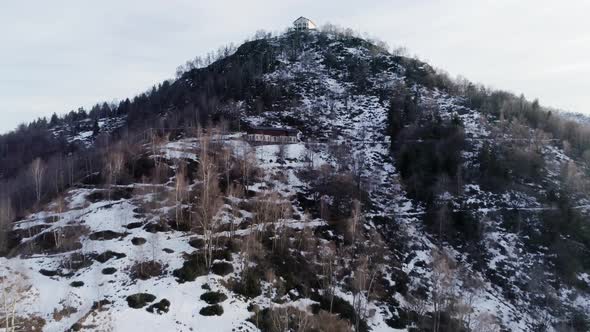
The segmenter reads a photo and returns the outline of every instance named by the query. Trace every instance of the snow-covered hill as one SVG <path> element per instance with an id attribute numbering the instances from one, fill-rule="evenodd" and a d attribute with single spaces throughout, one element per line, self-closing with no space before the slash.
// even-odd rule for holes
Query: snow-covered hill
<path id="1" fill-rule="evenodd" d="M 564 283 L 552 268 L 552 250 L 534 242 L 545 214 L 559 210 L 545 201 L 549 191 L 559 188 L 563 169 L 575 163 L 558 139 L 537 136 L 534 129 L 510 130 L 502 118 L 470 108 L 465 97 L 414 78 L 431 72 L 427 65 L 395 56 L 359 38 L 330 33 L 287 34 L 258 42 L 274 58 L 258 83 L 268 89 L 281 89 L 270 107 L 260 108 L 252 95 L 225 103 L 238 113 L 242 125 L 298 128 L 302 142 L 284 145 L 247 142 L 243 131 L 184 131 L 143 142 L 127 181 L 82 182 L 42 208 L 16 221 L 13 231 L 19 241 L 9 256 L 0 258 L 0 275 L 6 299 L 15 303 L 16 322 L 30 330 L 56 331 L 132 330 L 157 331 L 344 331 L 348 329 L 379 331 L 420 331 L 438 321 L 444 331 L 530 331 L 542 328 L 553 331 L 590 314 L 590 274 L 578 272 L 575 283 Z M 431 203 L 412 196 L 400 171 L 399 150 L 405 141 L 392 139 L 389 127 L 391 107 L 389 93 L 406 84 L 433 123 L 459 122 L 464 143 L 461 147 L 460 178 L 453 191 L 438 192 L 434 200 L 449 214 L 473 225 L 477 240 L 444 238 L 428 222 L 434 218 L 443 228 L 442 213 L 432 216 Z M 491 190 L 475 174 L 481 167 L 483 153 L 491 147 L 527 151 L 536 145 L 542 177 L 510 177 L 511 185 Z M 211 188 L 219 198 L 207 206 L 216 206 L 208 224 L 204 223 L 203 191 L 209 181 L 202 167 L 211 157 L 221 188 Z M 583 194 L 574 197 L 573 209 L 586 217 L 590 203 Z M 121 128 L 124 118 L 101 121 L 100 128 Z M 199 84 L 189 72 L 178 81 L 198 90 Z M 209 248 L 213 263 L 209 270 L 202 270 Z M 222 61 L 227 71 L 240 52 Z M 89 133 L 76 138 L 92 146 Z M 518 215 L 517 229 L 507 219 Z"/>

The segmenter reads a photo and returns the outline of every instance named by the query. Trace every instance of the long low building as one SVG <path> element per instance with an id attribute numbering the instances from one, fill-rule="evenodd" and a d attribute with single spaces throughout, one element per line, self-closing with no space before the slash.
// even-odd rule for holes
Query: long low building
<path id="1" fill-rule="evenodd" d="M 246 137 L 248 141 L 258 142 L 281 143 L 294 143 L 298 142 L 298 130 L 289 128 L 265 127 L 251 127 L 248 131 L 248 133 Z"/>

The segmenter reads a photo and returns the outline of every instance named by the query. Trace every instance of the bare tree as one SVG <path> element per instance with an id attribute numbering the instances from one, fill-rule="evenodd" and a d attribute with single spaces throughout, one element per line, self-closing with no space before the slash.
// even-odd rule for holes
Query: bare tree
<path id="1" fill-rule="evenodd" d="M 562 175 L 561 173 L 563 187 L 570 193 L 574 193 L 582 191 L 585 191 L 586 183 L 585 179 L 583 175 L 578 168 L 574 161 L 568 161 L 562 168 Z"/>
<path id="2" fill-rule="evenodd" d="M 295 331 L 298 332 L 305 332 L 309 331 L 313 323 L 311 317 L 306 311 L 297 309 L 293 309 L 291 316 L 294 322 L 295 327 L 296 327 Z"/>
<path id="3" fill-rule="evenodd" d="M 5 332 L 13 332 L 20 331 L 17 321 L 17 316 L 19 312 L 19 306 L 26 297 L 30 294 L 27 294 L 31 286 L 28 284 L 26 276 L 25 276 L 20 273 L 12 271 L 15 272 L 5 277 L 0 277 L 0 326 L 3 327 Z"/>
<path id="4" fill-rule="evenodd" d="M 277 162 L 282 163 L 284 163 L 286 158 L 286 145 L 283 143 L 279 143 L 278 148 L 276 155 L 277 159 L 278 159 Z"/>
<path id="5" fill-rule="evenodd" d="M 167 166 L 163 165 L 160 148 L 164 145 L 169 141 L 169 137 L 166 135 L 162 137 L 159 136 L 156 131 L 152 130 L 150 134 L 150 149 L 155 163 L 155 167 L 154 182 L 159 183 L 164 172 L 165 167 Z"/>
<path id="6" fill-rule="evenodd" d="M 116 184 L 119 179 L 119 177 L 122 173 L 124 166 L 125 161 L 125 157 L 122 151 L 113 151 L 106 156 L 105 164 L 104 169 L 105 172 L 107 185 L 109 186 L 109 200 L 111 194 L 112 186 Z"/>
<path id="7" fill-rule="evenodd" d="M 198 208 L 199 218 L 199 222 L 204 235 L 206 249 L 205 252 L 205 259 L 207 268 L 211 268 L 214 245 L 215 232 L 217 228 L 219 220 L 216 219 L 216 214 L 221 205 L 219 182 L 217 169 L 214 162 L 209 154 L 209 146 L 210 138 L 207 136 L 203 136 L 200 141 L 201 152 L 200 150 L 198 177 L 201 183 L 200 187 Z"/>
<path id="8" fill-rule="evenodd" d="M 422 325 L 424 321 L 424 318 L 428 310 L 428 303 L 427 299 L 419 295 L 415 296 L 410 294 L 405 298 L 407 299 L 406 306 L 409 311 L 416 313 L 419 318 L 419 324 Z"/>
<path id="9" fill-rule="evenodd" d="M 232 212 L 232 217 L 230 223 L 230 238 L 234 239 L 236 228 L 236 221 L 240 216 L 240 212 L 239 203 L 243 195 L 243 188 L 236 184 L 232 184 L 229 189 L 229 193 L 228 195 L 230 200 L 230 204 Z"/>
<path id="10" fill-rule="evenodd" d="M 43 183 L 45 170 L 46 168 L 43 161 L 39 158 L 37 158 L 31 163 L 30 169 L 33 180 L 35 187 L 35 191 L 37 204 L 40 203 L 42 195 Z"/>
<path id="11" fill-rule="evenodd" d="M 316 153 L 314 150 L 314 146 L 308 143 L 305 143 L 305 148 L 304 159 L 306 163 L 306 167 L 307 171 L 311 171 L 315 169 L 316 164 L 315 166 Z M 590 161 L 590 156 L 589 159 Z"/>
<path id="12" fill-rule="evenodd" d="M 361 221 L 363 217 L 362 214 L 362 210 L 361 203 L 358 199 L 353 199 L 352 203 L 351 216 L 349 220 L 349 231 L 351 238 L 351 243 L 355 243 L 359 226 Z"/>
<path id="13" fill-rule="evenodd" d="M 335 253 L 336 249 L 332 246 L 326 246 L 322 251 L 320 255 L 320 259 L 322 270 L 322 285 L 324 289 L 324 296 L 328 296 L 330 301 L 330 306 L 329 313 L 332 313 L 333 307 L 333 303 L 335 294 L 336 282 L 336 257 Z"/>
<path id="14" fill-rule="evenodd" d="M 8 236 L 11 229 L 11 224 L 14 217 L 14 213 L 11 201 L 8 197 L 1 197 L 0 200 L 0 254 L 8 250 Z"/>
<path id="15" fill-rule="evenodd" d="M 356 184 L 357 188 L 357 193 L 360 193 L 363 186 L 363 174 L 367 167 L 366 160 L 368 160 L 367 156 L 364 149 L 363 149 L 356 154 L 352 154 L 352 160 L 351 164 L 352 168 L 352 173 L 354 177 Z"/>
<path id="16" fill-rule="evenodd" d="M 56 212 L 57 212 L 54 219 L 54 222 L 57 222 L 62 217 L 62 213 L 63 213 L 66 207 L 66 203 L 64 198 L 61 194 L 56 200 Z M 64 234 L 62 232 L 62 228 L 58 227 L 57 227 L 52 230 L 55 246 L 57 248 L 61 248 L 63 238 Z"/>
<path id="17" fill-rule="evenodd" d="M 256 160 L 253 152 L 245 149 L 242 152 L 241 159 L 239 160 L 240 164 L 240 168 L 242 177 L 242 185 L 244 186 L 245 192 L 248 192 L 249 184 L 251 180 L 251 174 L 256 166 Z"/>
<path id="18" fill-rule="evenodd" d="M 188 194 L 187 188 L 188 184 L 186 173 L 186 165 L 183 161 L 176 164 L 175 183 L 175 200 L 176 204 L 175 209 L 176 216 L 175 217 L 176 221 L 176 225 L 179 230 L 180 224 L 183 223 L 182 207 L 183 203 L 187 198 Z"/>
<path id="19" fill-rule="evenodd" d="M 452 260 L 446 253 L 438 251 L 433 251 L 432 255 L 433 259 L 433 268 L 431 276 L 432 287 L 431 294 L 431 298 L 433 306 L 434 315 L 433 324 L 433 332 L 438 332 L 440 329 L 441 317 L 441 313 L 447 302 L 451 296 L 452 286 L 453 288 L 454 273 L 453 266 L 454 262 Z"/>
<path id="20" fill-rule="evenodd" d="M 288 243 L 287 233 L 288 227 L 286 227 L 286 220 L 292 218 L 292 205 L 290 201 L 282 199 L 282 200 L 278 206 L 279 206 L 277 229 L 276 232 L 277 236 L 276 236 L 279 241 L 278 247 L 285 248 Z"/>
<path id="21" fill-rule="evenodd" d="M 159 253 L 160 243 L 160 237 L 158 232 L 154 232 L 151 236 L 150 242 L 152 254 L 152 261 L 155 262 L 156 262 L 158 251 Z"/>
<path id="22" fill-rule="evenodd" d="M 53 178 L 52 180 L 54 185 L 55 185 L 54 189 L 56 193 L 58 193 L 62 191 L 65 185 L 64 166 L 62 155 L 61 154 L 52 159 L 53 163 L 52 167 L 51 168 L 53 172 Z"/>
<path id="23" fill-rule="evenodd" d="M 352 148 L 351 148 L 350 144 L 346 143 L 336 144 L 337 143 L 329 145 L 328 149 L 330 153 L 336 160 L 336 166 L 339 171 L 346 171 L 348 167 L 352 164 L 352 156 L 351 152 Z"/>
<path id="24" fill-rule="evenodd" d="M 434 98 L 427 98 L 431 96 L 423 96 L 426 98 L 422 98 L 419 106 L 421 107 L 423 116 L 427 119 L 433 121 L 435 121 L 436 116 L 439 114 L 439 107 Z"/>
<path id="25" fill-rule="evenodd" d="M 224 172 L 226 193 L 230 191 L 231 187 L 230 180 L 230 174 L 232 167 L 232 156 L 231 149 L 228 147 L 224 147 L 222 150 L 223 174 Z"/>
<path id="26" fill-rule="evenodd" d="M 321 218 L 326 221 L 328 220 L 330 216 L 329 209 L 329 196 L 325 195 L 324 195 L 320 197 L 320 218 Z"/>
<path id="27" fill-rule="evenodd" d="M 443 240 L 443 235 L 445 234 L 447 226 L 449 222 L 449 210 L 447 205 L 446 202 L 442 202 L 439 209 L 437 210 L 436 215 L 438 230 L 438 242 L 439 248 L 442 244 Z"/>
<path id="28" fill-rule="evenodd" d="M 476 321 L 473 330 L 480 332 L 496 332 L 500 331 L 500 327 L 497 321 L 497 319 L 493 314 L 486 312 L 480 314 L 476 317 Z"/>
<path id="29" fill-rule="evenodd" d="M 243 239 L 241 247 L 240 245 L 241 267 L 241 273 L 243 278 L 248 269 L 247 266 L 247 262 L 258 256 L 262 256 L 262 254 L 265 251 L 263 245 L 258 240 L 254 232 L 249 232 Z"/>
<path id="30" fill-rule="evenodd" d="M 289 331 L 289 316 L 290 318 L 289 308 L 279 308 L 272 310 L 270 314 L 273 330 L 274 331 Z"/>
<path id="31" fill-rule="evenodd" d="M 72 155 L 68 155 L 66 161 L 66 168 L 68 184 L 70 186 L 72 186 L 74 182 L 74 178 L 75 170 L 74 172 L 75 161 L 73 156 Z"/>
<path id="32" fill-rule="evenodd" d="M 472 323 L 472 319 L 474 308 L 474 303 L 476 299 L 482 292 L 485 285 L 483 280 L 472 272 L 463 267 L 459 270 L 460 278 L 463 281 L 462 294 L 463 299 L 462 300 L 465 306 L 465 310 L 462 317 L 458 318 L 463 321 L 467 327 L 471 327 Z"/>
<path id="33" fill-rule="evenodd" d="M 328 332 L 351 332 L 352 330 L 349 322 L 345 320 L 341 319 L 335 314 L 331 314 L 327 312 L 322 310 L 317 317 L 315 325 L 319 331 Z"/>
<path id="34" fill-rule="evenodd" d="M 357 261 L 357 266 L 354 272 L 353 279 L 353 306 L 355 313 L 355 331 L 360 331 L 360 323 L 367 318 L 367 311 L 377 276 L 381 269 L 381 265 L 373 263 L 371 255 L 362 255 Z"/>
<path id="35" fill-rule="evenodd" d="M 272 231 L 273 237 L 273 251 L 279 246 L 281 246 L 280 240 L 281 241 L 284 229 L 284 220 L 288 215 L 290 211 L 290 207 L 288 203 L 282 200 L 280 195 L 276 192 L 271 192 L 271 193 L 258 197 L 256 203 L 254 210 L 254 224 L 256 227 L 255 232 L 257 235 L 266 230 Z"/>

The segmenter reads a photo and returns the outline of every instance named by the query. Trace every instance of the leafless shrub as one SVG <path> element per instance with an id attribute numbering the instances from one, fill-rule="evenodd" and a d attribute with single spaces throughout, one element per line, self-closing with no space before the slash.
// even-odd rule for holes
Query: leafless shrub
<path id="1" fill-rule="evenodd" d="M 4 328 L 7 331 L 20 331 L 26 323 L 26 319 L 23 319 L 21 315 L 20 306 L 25 300 L 33 295 L 30 291 L 31 287 L 26 276 L 17 271 L 8 271 L 12 273 L 0 278 L 0 326 Z"/>
<path id="2" fill-rule="evenodd" d="M 148 261 L 139 262 L 135 263 L 130 269 L 130 277 L 135 280 L 135 279 L 146 280 L 150 279 L 150 278 L 159 276 L 163 274 L 165 267 L 163 264 L 157 261 L 152 260 Z"/>

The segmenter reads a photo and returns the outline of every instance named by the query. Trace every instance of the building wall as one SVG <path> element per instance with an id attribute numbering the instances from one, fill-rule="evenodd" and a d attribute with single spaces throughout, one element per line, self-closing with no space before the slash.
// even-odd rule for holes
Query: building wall
<path id="1" fill-rule="evenodd" d="M 280 143 L 296 143 L 298 142 L 297 137 L 293 136 L 276 136 L 261 134 L 249 134 L 245 137 L 248 141 L 257 142 Z"/>
<path id="2" fill-rule="evenodd" d="M 295 29 L 298 30 L 306 30 L 306 24 L 298 22 L 295 25 Z"/>
<path id="3" fill-rule="evenodd" d="M 256 129 L 251 132 L 251 134 L 257 134 L 273 136 L 296 136 L 296 131 L 292 131 L 284 129 Z"/>
<path id="4" fill-rule="evenodd" d="M 301 30 L 316 29 L 316 27 L 314 23 L 309 20 L 301 18 L 294 22 L 295 28 L 297 30 Z"/>

